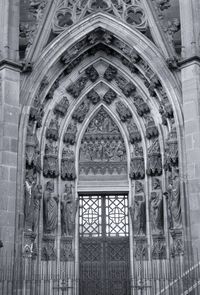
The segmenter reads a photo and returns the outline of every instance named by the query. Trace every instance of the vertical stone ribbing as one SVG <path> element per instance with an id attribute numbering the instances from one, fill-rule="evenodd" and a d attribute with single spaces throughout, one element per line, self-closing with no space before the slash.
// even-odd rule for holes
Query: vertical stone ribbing
<path id="1" fill-rule="evenodd" d="M 193 245 L 199 247 L 200 243 L 200 165 L 200 63 L 198 59 L 200 51 L 200 41 L 199 37 L 200 33 L 200 5 L 199 0 L 180 0 L 181 23 L 182 33 L 182 57 L 184 59 L 181 72 L 182 82 L 183 104 L 183 108 L 185 128 L 185 132 L 186 162 L 188 182 L 188 196 L 190 207 L 191 228 Z"/>

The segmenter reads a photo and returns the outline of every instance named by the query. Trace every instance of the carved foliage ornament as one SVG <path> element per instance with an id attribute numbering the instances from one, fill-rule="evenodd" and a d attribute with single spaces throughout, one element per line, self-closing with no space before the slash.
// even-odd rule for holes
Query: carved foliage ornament
<path id="1" fill-rule="evenodd" d="M 112 102 L 116 99 L 117 95 L 116 92 L 111 89 L 109 89 L 105 94 L 103 97 L 103 99 L 108 105 L 112 104 Z"/>

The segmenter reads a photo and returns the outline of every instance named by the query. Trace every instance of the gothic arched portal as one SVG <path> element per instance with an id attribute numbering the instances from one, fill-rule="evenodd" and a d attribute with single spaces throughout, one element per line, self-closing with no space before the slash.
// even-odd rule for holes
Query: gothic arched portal
<path id="1" fill-rule="evenodd" d="M 24 225 L 21 229 L 22 237 L 21 245 L 25 256 L 36 254 L 39 262 L 58 260 L 59 265 L 70 266 L 70 270 L 78 279 L 81 274 L 79 262 L 84 254 L 79 251 L 79 235 L 84 232 L 80 225 L 85 226 L 83 213 L 88 214 L 88 218 L 94 220 L 95 213 L 105 211 L 110 207 L 115 211 L 115 225 L 118 230 L 114 233 L 120 236 L 122 230 L 129 239 L 128 246 L 128 263 L 130 263 L 130 276 L 133 276 L 133 268 L 141 259 L 150 261 L 168 258 L 171 255 L 180 255 L 183 251 L 183 241 L 186 234 L 183 217 L 184 207 L 183 189 L 180 177 L 183 173 L 183 161 L 180 156 L 182 149 L 180 127 L 182 123 L 182 116 L 179 106 L 179 99 L 178 85 L 168 70 L 166 64 L 154 45 L 145 36 L 110 16 L 99 13 L 93 16 L 89 25 L 84 19 L 83 26 L 74 27 L 69 35 L 65 32 L 58 36 L 42 53 L 28 79 L 24 80 L 22 102 L 31 108 L 24 107 L 20 128 L 27 126 L 27 131 L 22 136 L 21 149 L 26 156 L 19 158 L 24 169 L 24 175 L 19 177 L 19 188 L 18 197 L 23 196 L 20 202 L 24 204 Z M 89 229 L 88 238 L 97 230 L 90 220 L 85 230 Z M 111 210 L 103 219 L 108 220 L 112 214 Z M 105 232 L 109 226 L 105 224 L 101 226 Z M 125 224 L 123 231 L 119 224 Z M 105 205 L 97 207 L 100 202 Z M 121 214 L 125 216 L 119 221 Z M 22 189 L 25 182 L 25 191 Z"/>

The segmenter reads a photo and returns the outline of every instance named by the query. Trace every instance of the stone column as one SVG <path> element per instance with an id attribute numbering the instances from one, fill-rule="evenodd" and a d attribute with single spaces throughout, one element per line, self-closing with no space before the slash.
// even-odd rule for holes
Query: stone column
<path id="1" fill-rule="evenodd" d="M 185 125 L 184 136 L 186 151 L 186 170 L 188 181 L 188 189 L 186 193 L 189 203 L 190 210 L 186 208 L 186 213 L 189 212 L 191 224 L 191 235 L 193 246 L 200 248 L 200 36 L 200 0 L 180 0 L 181 25 L 182 39 L 182 54 L 181 71 L 182 83 L 183 105 L 184 121 Z"/>
<path id="2" fill-rule="evenodd" d="M 17 160 L 18 136 L 19 112 L 20 114 L 19 103 L 20 75 L 20 67 L 18 63 L 19 15 L 19 0 L 1 0 L 0 3 L 0 239 L 3 242 L 5 251 L 13 250 L 14 243 L 15 227 L 16 193 Z"/>

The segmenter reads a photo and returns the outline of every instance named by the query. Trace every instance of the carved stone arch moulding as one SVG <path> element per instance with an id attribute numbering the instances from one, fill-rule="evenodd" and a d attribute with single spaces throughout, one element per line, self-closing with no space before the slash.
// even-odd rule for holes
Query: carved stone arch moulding
<path id="1" fill-rule="evenodd" d="M 176 204 L 168 203 L 171 221 L 170 227 L 171 231 L 181 231 L 181 217 L 177 220 L 173 219 L 176 211 L 180 212 L 179 172 L 176 171 L 178 167 L 178 130 L 174 129 L 172 112 L 177 120 L 177 110 L 170 103 L 162 83 L 149 66 L 137 52 L 128 44 L 118 40 L 112 43 L 115 36 L 107 31 L 98 30 L 97 34 L 103 35 L 105 45 L 111 49 L 115 46 L 122 57 L 121 63 L 129 69 L 135 69 L 135 73 L 147 86 L 149 93 L 149 98 L 155 101 L 154 106 L 160 107 L 160 96 L 167 97 L 163 107 L 167 115 L 167 120 L 170 131 L 166 144 L 166 164 L 161 161 L 160 148 L 156 143 L 160 135 L 156 127 L 157 121 L 151 118 L 151 106 L 146 98 L 137 95 L 134 83 L 125 75 L 121 77 L 116 73 L 116 69 L 108 65 L 103 74 L 104 78 L 110 85 L 107 92 L 102 95 L 96 87 L 91 87 L 90 91 L 81 96 L 86 82 L 93 86 L 98 80 L 100 75 L 95 65 L 89 66 L 80 75 L 79 88 L 70 87 L 76 80 L 65 89 L 62 88 L 62 79 L 67 79 L 70 72 L 76 71 L 76 67 L 80 64 L 79 53 L 71 57 L 74 64 L 69 72 L 70 63 L 62 58 L 66 57 L 66 52 L 62 52 L 61 59 L 49 70 L 48 75 L 41 80 L 35 96 L 34 102 L 30 108 L 26 147 L 26 161 L 25 166 L 27 171 L 26 180 L 26 190 L 24 194 L 27 199 L 26 208 L 27 212 L 31 212 L 31 206 L 35 206 L 34 216 L 25 212 L 25 229 L 35 232 L 35 223 L 38 217 L 41 204 L 41 194 L 44 199 L 44 191 L 50 198 L 53 208 L 57 211 L 56 179 L 73 182 L 77 176 L 75 166 L 75 148 L 77 140 L 77 130 L 84 121 L 91 110 L 97 108 L 100 103 L 113 111 L 122 125 L 127 136 L 132 154 L 130 162 L 130 179 L 143 181 L 146 173 L 150 177 L 161 177 L 164 166 L 169 180 L 166 195 L 178 197 Z M 124 168 L 118 167 L 116 163 L 124 164 L 124 146 L 118 131 L 111 133 L 110 129 L 111 123 L 107 123 L 109 127 L 107 134 L 100 130 L 93 138 L 87 128 L 83 138 L 83 151 L 85 142 L 88 148 L 90 141 L 97 142 L 100 137 L 101 142 L 95 152 L 95 162 L 104 162 L 107 166 L 93 171 L 88 160 L 88 167 L 83 169 L 85 174 L 90 173 L 105 173 L 121 173 Z M 56 230 L 52 227 L 48 242 L 44 236 L 44 248 L 52 250 L 55 244 L 54 238 Z M 145 140 L 148 147 L 147 167 L 145 167 L 143 155 L 147 152 L 143 150 L 141 141 L 144 137 L 144 129 L 149 130 Z M 88 50 L 93 50 L 96 43 L 96 31 L 86 36 L 86 40 L 90 40 L 92 47 Z M 53 106 L 49 120 L 44 133 L 44 127 L 42 119 L 46 114 L 51 106 Z M 56 66 L 61 76 L 51 85 L 50 79 Z M 70 117 L 63 133 L 63 139 L 59 139 L 61 133 L 60 128 L 64 126 L 63 121 Z M 42 133 L 45 137 L 45 147 L 43 151 L 39 149 Z M 134 121 L 133 113 L 137 114 L 137 119 L 143 127 L 142 131 Z M 105 138 L 110 142 L 109 149 L 102 156 L 101 150 L 106 150 Z M 43 193 L 41 193 L 41 174 L 45 180 L 42 184 Z M 88 125 L 89 130 L 95 119 L 95 115 Z M 168 128 L 164 124 L 162 128 L 166 130 L 164 134 L 168 134 Z M 78 49 L 72 46 L 70 51 L 75 53 Z M 33 78 L 37 80 L 37 74 L 33 70 Z M 112 167 L 106 163 L 113 163 L 116 167 Z M 73 46 L 80 46 L 81 40 Z M 41 157 L 45 158 L 41 167 Z M 56 216 L 53 225 L 57 226 Z M 86 162 L 84 156 L 81 164 Z M 113 147 L 114 154 L 109 150 Z M 175 240 L 174 233 L 170 236 Z M 57 151 L 62 146 L 62 152 Z M 27 202 L 31 197 L 32 203 Z M 113 90 L 114 83 L 117 90 Z M 115 123 L 113 128 L 117 130 Z M 155 241 L 161 241 L 155 237 Z M 60 163 L 61 170 L 58 169 Z"/>

